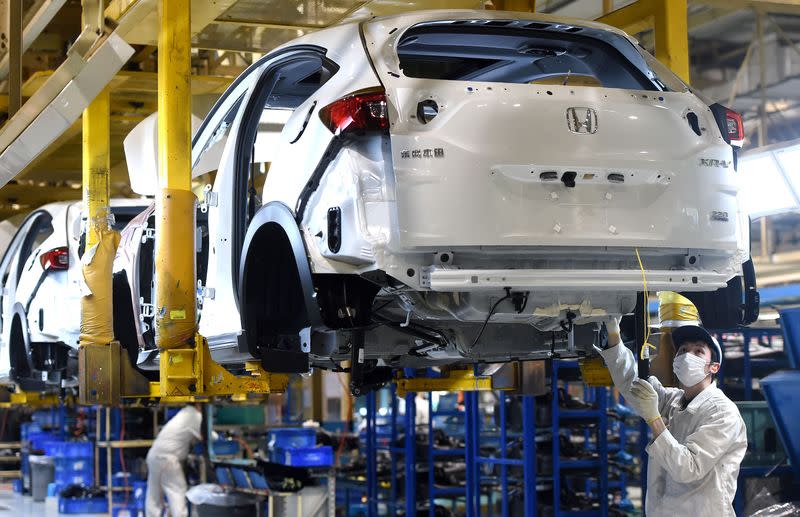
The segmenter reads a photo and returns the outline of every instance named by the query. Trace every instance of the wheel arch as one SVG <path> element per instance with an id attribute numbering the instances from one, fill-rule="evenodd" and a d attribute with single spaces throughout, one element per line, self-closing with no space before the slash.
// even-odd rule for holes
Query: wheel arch
<path id="1" fill-rule="evenodd" d="M 321 328 L 323 324 L 316 296 L 311 269 L 303 237 L 290 209 L 280 202 L 270 202 L 259 209 L 251 220 L 244 238 L 239 270 L 237 295 L 242 326 L 247 340 L 247 330 L 253 328 L 254 305 L 264 303 L 268 308 L 270 301 L 283 300 L 296 311 L 302 310 L 302 314 L 292 314 L 291 319 L 283 322 L 288 326 L 298 331 L 304 327 Z M 283 266 L 285 270 L 278 275 L 269 275 L 273 268 Z M 291 298 L 293 294 L 299 294 L 298 298 Z"/>
<path id="2" fill-rule="evenodd" d="M 33 369 L 30 353 L 30 335 L 27 322 L 27 318 L 23 305 L 17 302 L 12 309 L 11 323 L 9 335 L 9 354 L 10 366 L 15 375 L 26 374 L 30 374 Z"/>

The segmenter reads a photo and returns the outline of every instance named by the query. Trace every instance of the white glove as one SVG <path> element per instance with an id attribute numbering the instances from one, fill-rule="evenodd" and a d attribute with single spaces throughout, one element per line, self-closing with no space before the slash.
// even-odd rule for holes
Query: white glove
<path id="1" fill-rule="evenodd" d="M 629 392 L 626 401 L 634 410 L 641 417 L 649 424 L 650 424 L 661 416 L 658 407 L 658 397 L 657 393 L 650 383 L 642 379 L 635 379 Z"/>
<path id="2" fill-rule="evenodd" d="M 621 343 L 620 326 L 620 316 L 610 316 L 603 319 L 603 323 L 605 324 L 607 331 L 608 337 L 608 341 L 607 345 L 609 348 L 617 345 Z"/>

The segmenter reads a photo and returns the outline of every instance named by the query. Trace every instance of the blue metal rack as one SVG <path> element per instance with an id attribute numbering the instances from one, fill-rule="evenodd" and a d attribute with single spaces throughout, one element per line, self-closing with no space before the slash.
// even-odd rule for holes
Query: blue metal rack
<path id="1" fill-rule="evenodd" d="M 372 391 L 366 395 L 366 468 L 367 500 L 367 517 L 377 517 L 378 513 L 378 490 L 377 467 L 377 425 L 376 418 L 377 414 L 376 399 L 376 393 Z"/>
<path id="2" fill-rule="evenodd" d="M 743 335 L 743 356 L 742 367 L 743 397 L 745 401 L 753 400 L 753 366 L 775 370 L 790 367 L 791 354 L 784 337 L 784 352 L 788 358 L 784 359 L 759 359 L 751 357 L 750 343 L 756 338 L 761 345 L 769 348 L 773 346 L 774 337 L 781 336 L 782 328 L 741 328 L 728 330 L 716 330 L 711 332 L 722 345 L 723 357 L 725 354 L 724 335 L 737 334 Z M 727 358 L 723 362 L 717 377 L 717 381 L 719 388 L 725 390 L 725 379 L 731 376 Z"/>
<path id="3" fill-rule="evenodd" d="M 501 391 L 499 395 L 498 449 L 500 453 L 500 457 L 484 457 L 480 455 L 481 437 L 481 414 L 479 400 L 479 392 L 468 392 L 464 394 L 467 423 L 465 427 L 466 431 L 466 462 L 467 472 L 466 495 L 466 517 L 480 516 L 483 479 L 481 466 L 499 466 L 501 487 L 501 517 L 508 517 L 510 509 L 509 505 L 511 492 L 509 482 L 509 466 L 522 468 L 523 492 L 524 501 L 523 505 L 525 517 L 533 517 L 537 515 L 535 425 L 535 399 L 531 396 L 522 396 L 522 416 L 523 420 L 522 447 L 522 458 L 508 458 L 508 446 L 510 434 L 507 427 L 506 403 L 505 394 Z M 488 506 L 493 506 L 494 502 L 490 497 Z"/>
<path id="4" fill-rule="evenodd" d="M 558 373 L 560 369 L 578 367 L 577 361 L 563 361 L 553 360 L 552 365 L 552 420 L 553 476 L 553 515 L 557 516 L 574 515 L 590 515 L 608 517 L 608 476 L 607 409 L 608 401 L 606 388 L 584 388 L 590 397 L 596 399 L 597 409 L 577 410 L 563 409 L 559 406 L 558 381 Z M 597 471 L 598 486 L 596 495 L 599 501 L 599 511 L 585 511 L 575 512 L 561 510 L 561 496 L 562 472 L 576 469 L 593 469 Z M 598 455 L 597 459 L 574 460 L 566 460 L 561 458 L 560 449 L 560 434 L 562 422 L 567 419 L 593 421 L 597 422 L 596 451 Z"/>
<path id="5" fill-rule="evenodd" d="M 442 450 L 436 449 L 434 441 L 434 435 L 437 417 L 443 417 L 457 415 L 466 415 L 464 411 L 454 410 L 449 410 L 443 411 L 434 407 L 432 393 L 428 393 L 429 410 L 428 429 L 429 436 L 428 453 L 428 459 L 429 467 L 428 476 L 429 512 L 429 516 L 433 517 L 435 513 L 435 502 L 437 498 L 446 498 L 453 500 L 466 497 L 466 487 L 457 487 L 437 488 L 435 484 L 434 467 L 436 463 L 440 458 L 451 457 L 462 457 L 466 455 L 466 448 L 459 448 Z"/>
<path id="6" fill-rule="evenodd" d="M 398 513 L 399 498 L 398 479 L 398 465 L 402 455 L 404 468 L 404 503 L 406 515 L 416 515 L 416 423 L 415 393 L 407 393 L 404 400 L 405 406 L 403 417 L 403 427 L 405 435 L 402 447 L 398 447 L 399 398 L 396 393 L 396 385 L 392 384 L 388 391 L 391 410 L 389 417 L 390 424 L 388 434 L 380 430 L 377 420 L 377 396 L 385 391 L 369 393 L 366 397 L 366 417 L 365 450 L 367 473 L 366 487 L 367 491 L 367 516 L 372 517 L 378 514 L 381 490 L 377 476 L 377 455 L 379 450 L 387 450 L 391 456 L 389 492 L 389 497 L 384 500 L 388 513 L 393 515 Z M 388 444 L 379 443 L 379 438 L 388 438 Z"/>

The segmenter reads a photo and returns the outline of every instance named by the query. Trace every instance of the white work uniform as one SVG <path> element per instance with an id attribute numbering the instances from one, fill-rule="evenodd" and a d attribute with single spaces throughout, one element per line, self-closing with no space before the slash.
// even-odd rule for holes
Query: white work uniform
<path id="1" fill-rule="evenodd" d="M 423 425 L 427 425 L 429 420 L 429 401 L 425 399 L 418 393 L 415 398 L 415 425 L 418 426 Z"/>
<path id="2" fill-rule="evenodd" d="M 739 468 L 747 448 L 746 428 L 737 407 L 712 383 L 682 408 L 683 389 L 665 387 L 652 375 L 649 380 L 658 395 L 659 411 L 667 429 L 645 448 L 649 457 L 647 473 L 646 517 L 675 516 L 705 516 L 734 517 L 733 500 L 736 492 Z M 632 352 L 621 344 L 601 352 L 616 386 L 624 397 L 638 375 L 637 364 Z"/>
<path id="3" fill-rule="evenodd" d="M 163 502 L 165 494 L 168 501 L 169 513 L 170 517 L 186 517 L 188 513 L 186 498 L 187 484 L 181 463 L 187 458 L 191 445 L 201 439 L 202 414 L 192 405 L 183 408 L 167 422 L 159 433 L 147 455 L 148 476 L 146 502 L 146 517 L 161 517 L 163 509 Z"/>

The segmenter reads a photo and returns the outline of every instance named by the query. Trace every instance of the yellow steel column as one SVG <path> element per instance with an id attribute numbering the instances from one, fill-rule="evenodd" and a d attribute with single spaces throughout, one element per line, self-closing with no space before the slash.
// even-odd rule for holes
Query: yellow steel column
<path id="1" fill-rule="evenodd" d="M 158 131 L 159 193 L 156 205 L 156 245 L 155 250 L 156 292 L 155 298 L 156 312 L 155 326 L 157 346 L 162 350 L 193 345 L 196 327 L 194 234 L 195 222 L 195 198 L 191 190 L 191 123 L 190 60 L 191 56 L 190 37 L 190 0 L 159 0 L 160 27 L 158 41 Z M 162 353 L 162 364 L 166 355 Z"/>
<path id="2" fill-rule="evenodd" d="M 690 82 L 690 73 L 688 47 L 687 0 L 653 0 L 655 50 L 656 58 L 667 66 L 677 75 L 686 82 Z"/>
<path id="3" fill-rule="evenodd" d="M 86 246 L 87 250 L 99 242 L 100 231 L 109 229 L 108 223 L 110 188 L 110 96 L 107 88 L 100 93 L 83 113 L 82 122 L 82 177 L 84 210 L 87 215 L 87 229 Z"/>
<path id="4" fill-rule="evenodd" d="M 83 206 L 86 222 L 86 238 L 83 274 L 91 294 L 81 297 L 81 344 L 108 345 L 114 338 L 112 308 L 112 262 L 119 239 L 119 234 L 110 231 L 109 222 L 110 166 L 110 103 L 108 90 L 104 89 L 92 102 L 82 115 L 82 172 Z"/>

